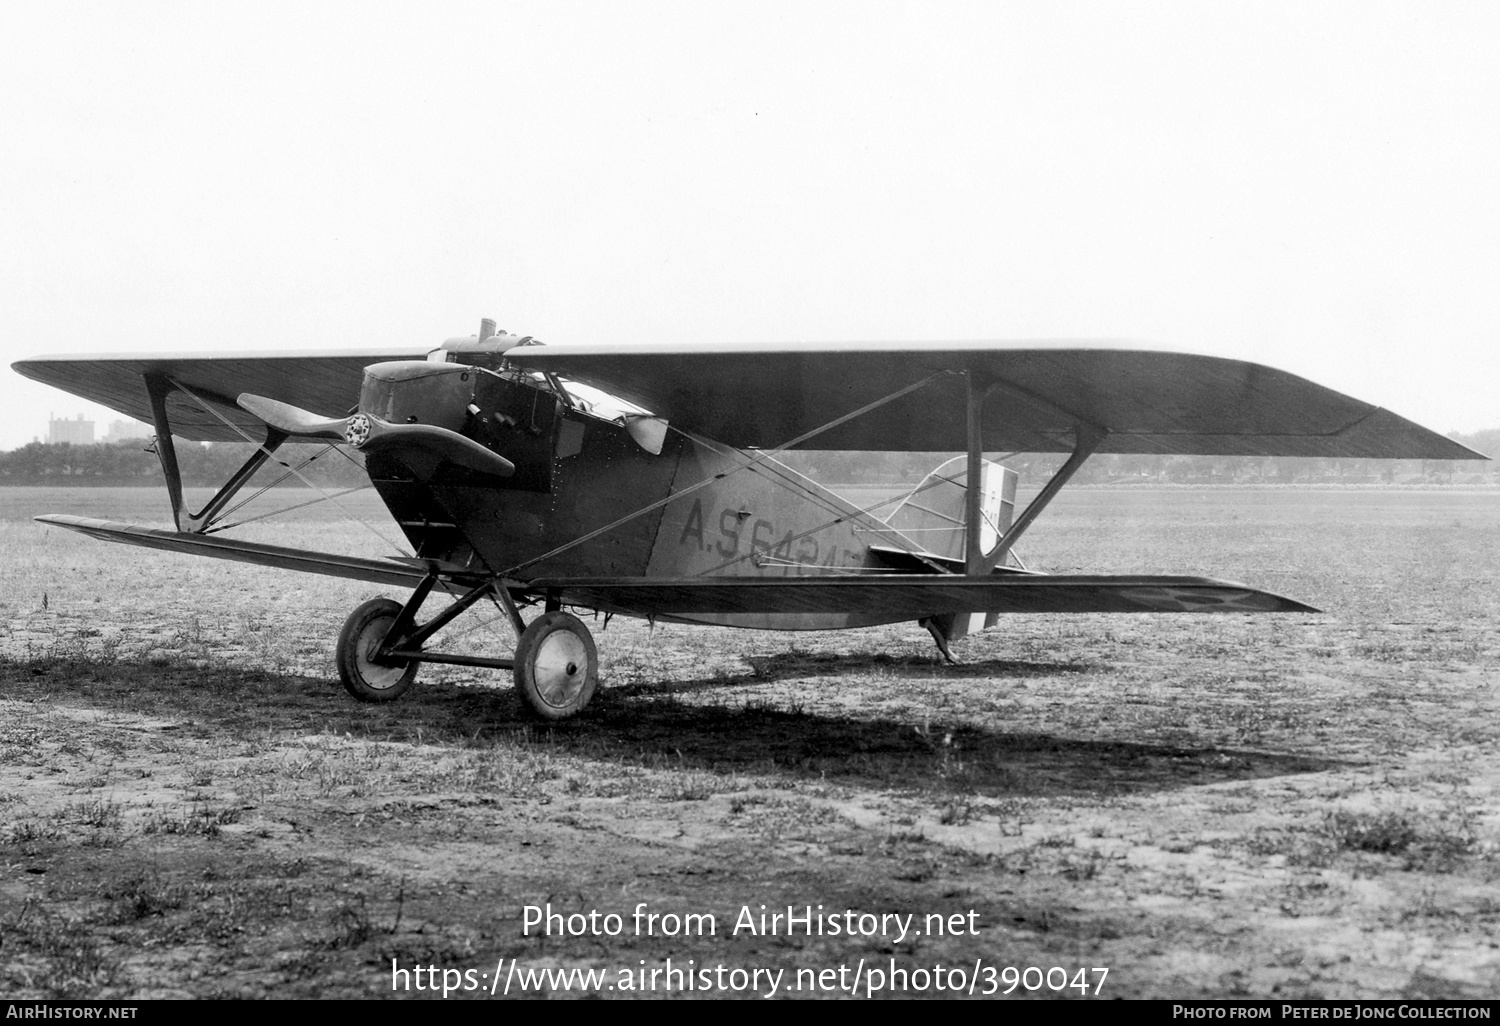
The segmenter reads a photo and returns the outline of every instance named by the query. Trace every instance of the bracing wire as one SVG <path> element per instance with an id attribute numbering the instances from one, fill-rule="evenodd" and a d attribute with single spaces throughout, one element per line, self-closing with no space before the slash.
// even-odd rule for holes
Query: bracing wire
<path id="1" fill-rule="evenodd" d="M 772 449 L 761 451 L 737 465 L 647 505 L 566 543 L 505 570 L 501 576 L 510 576 L 522 569 L 545 561 L 572 549 L 666 505 L 699 491 L 731 475 L 751 468 L 790 448 L 794 447 L 832 429 L 919 389 L 940 378 L 956 372 L 943 369 L 796 437 Z"/>
<path id="2" fill-rule="evenodd" d="M 288 468 L 308 487 L 318 492 L 322 497 L 336 506 L 350 518 L 373 534 L 383 542 L 405 555 L 411 556 L 404 546 L 394 542 L 378 529 L 356 514 L 312 481 L 298 469 Z M 274 453 L 262 443 L 258 442 L 239 426 L 226 417 L 222 413 L 175 379 L 171 379 L 171 384 L 194 400 L 197 404 L 247 441 L 274 459 Z"/>

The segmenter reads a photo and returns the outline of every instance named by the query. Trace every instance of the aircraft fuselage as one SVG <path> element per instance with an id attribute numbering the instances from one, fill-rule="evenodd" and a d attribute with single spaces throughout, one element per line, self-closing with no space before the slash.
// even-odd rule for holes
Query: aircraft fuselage
<path id="1" fill-rule="evenodd" d="M 421 449 L 385 449 L 366 458 L 372 482 L 420 556 L 521 581 L 544 577 L 798 576 L 877 566 L 869 545 L 879 543 L 905 548 L 909 543 L 883 523 L 772 458 L 748 464 L 758 456 L 670 430 L 652 440 L 660 449 L 652 452 L 633 436 L 625 416 L 610 417 L 537 377 L 459 364 L 378 364 L 367 377 L 360 410 L 393 422 L 431 423 L 460 432 L 516 464 L 515 474 L 502 479 L 454 466 Z M 853 614 L 748 614 L 694 617 L 695 622 L 780 629 L 828 629 L 880 622 Z"/>

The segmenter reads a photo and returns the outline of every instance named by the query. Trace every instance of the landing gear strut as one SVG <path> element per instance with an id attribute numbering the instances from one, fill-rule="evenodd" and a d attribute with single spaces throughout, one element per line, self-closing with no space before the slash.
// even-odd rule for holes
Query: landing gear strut
<path id="1" fill-rule="evenodd" d="M 375 599 L 358 606 L 341 628 L 335 657 L 344 687 L 357 700 L 368 702 L 388 702 L 400 697 L 413 683 L 420 662 L 443 663 L 512 670 L 517 692 L 530 712 L 545 720 L 563 720 L 583 711 L 595 693 L 598 681 L 598 653 L 588 628 L 575 616 L 552 608 L 526 626 L 504 584 L 488 580 L 469 589 L 445 610 L 423 624 L 417 624 L 416 614 L 438 580 L 433 574 L 420 583 L 404 606 L 388 598 Z M 480 599 L 490 594 L 507 614 L 519 637 L 514 658 L 496 658 L 430 651 L 423 647 L 429 638 Z"/>

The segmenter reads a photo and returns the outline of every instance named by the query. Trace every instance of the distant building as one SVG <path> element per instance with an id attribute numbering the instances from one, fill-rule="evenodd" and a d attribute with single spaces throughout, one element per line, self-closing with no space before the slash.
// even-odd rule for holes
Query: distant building
<path id="1" fill-rule="evenodd" d="M 150 438 L 154 432 L 152 428 L 136 420 L 118 420 L 112 420 L 103 439 L 104 443 L 114 443 L 131 440 Z"/>
<path id="2" fill-rule="evenodd" d="M 80 414 L 73 420 L 53 418 L 49 420 L 47 444 L 56 444 L 69 443 L 77 445 L 89 445 L 94 443 L 94 422 Z"/>

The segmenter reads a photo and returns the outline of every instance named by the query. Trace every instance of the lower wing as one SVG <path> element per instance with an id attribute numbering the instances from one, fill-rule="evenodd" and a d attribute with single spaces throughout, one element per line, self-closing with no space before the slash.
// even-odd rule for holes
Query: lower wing
<path id="1" fill-rule="evenodd" d="M 566 604 L 638 616 L 856 613 L 870 622 L 892 622 L 966 613 L 1318 612 L 1302 602 L 1232 582 L 1190 576 L 1000 575 L 984 578 L 931 574 L 884 574 L 876 576 L 700 577 L 677 579 L 623 578 L 544 578 L 511 584 L 512 593 L 555 596 Z M 420 559 L 401 561 L 354 557 L 64 515 L 46 515 L 35 519 L 103 540 L 411 588 L 431 572 L 456 583 L 481 583 L 485 575 Z"/>
<path id="2" fill-rule="evenodd" d="M 565 604 L 644 615 L 741 614 L 855 612 L 874 622 L 892 622 L 961 613 L 1315 612 L 1315 608 L 1285 597 L 1232 582 L 1189 576 L 1005 575 L 977 579 L 958 576 L 893 574 L 867 577 L 734 577 L 671 579 L 541 579 L 527 582 L 527 590 L 558 593 Z"/>

